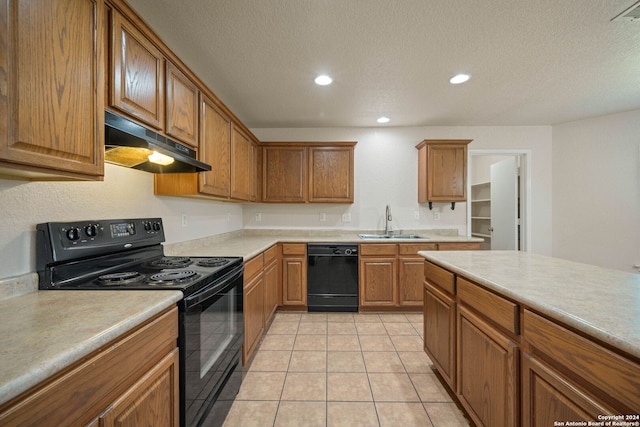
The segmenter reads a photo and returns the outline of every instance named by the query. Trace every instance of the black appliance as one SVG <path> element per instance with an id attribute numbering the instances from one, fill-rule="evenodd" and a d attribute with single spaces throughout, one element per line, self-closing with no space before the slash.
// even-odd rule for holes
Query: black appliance
<path id="1" fill-rule="evenodd" d="M 241 360 L 243 339 L 243 259 L 239 257 L 183 257 L 165 256 L 163 252 L 164 230 L 161 218 L 129 219 L 42 223 L 37 225 L 36 254 L 40 290 L 181 290 L 185 298 L 179 303 L 180 412 L 181 426 L 199 426 L 211 411 L 216 414 L 215 420 L 221 424 L 239 388 L 242 368 Z"/>
<path id="2" fill-rule="evenodd" d="M 307 297 L 308 311 L 345 312 L 358 312 L 358 257 L 357 244 L 326 243 L 308 243 L 307 248 L 308 263 L 307 274 L 307 285 L 308 293 Z"/>
<path id="3" fill-rule="evenodd" d="M 150 130 L 121 116 L 105 111 L 105 161 L 110 163 L 154 173 L 188 173 L 210 171 L 212 167 L 196 159 L 197 153 L 192 149 L 171 139 Z M 174 160 L 171 164 L 162 165 L 150 161 L 149 157 L 154 151 L 169 157 Z"/>

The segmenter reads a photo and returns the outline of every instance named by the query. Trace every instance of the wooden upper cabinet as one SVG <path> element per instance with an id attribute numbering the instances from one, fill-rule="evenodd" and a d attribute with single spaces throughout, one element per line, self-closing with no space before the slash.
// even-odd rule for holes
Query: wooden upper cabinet
<path id="1" fill-rule="evenodd" d="M 353 169 L 354 161 L 354 146 L 346 147 L 309 147 L 309 194 L 308 198 L 309 202 L 332 203 L 353 203 L 354 197 L 354 173 Z"/>
<path id="2" fill-rule="evenodd" d="M 200 182 L 200 192 L 211 195 L 228 198 L 230 196 L 231 170 L 230 156 L 231 152 L 231 120 L 206 96 L 202 95 L 201 99 L 200 160 L 212 166 L 212 170 L 198 174 Z"/>
<path id="3" fill-rule="evenodd" d="M 232 122 L 231 129 L 231 187 L 230 194 L 233 199 L 248 201 L 251 199 L 253 188 L 252 181 L 255 177 L 255 165 L 251 163 L 254 159 L 252 141 L 237 127 Z"/>
<path id="4" fill-rule="evenodd" d="M 466 201 L 467 147 L 472 140 L 425 140 L 416 146 L 418 150 L 418 203 L 435 202 L 457 202 Z"/>
<path id="5" fill-rule="evenodd" d="M 171 63 L 166 61 L 166 126 L 165 130 L 166 134 L 194 147 L 198 148 L 198 89 L 194 83 L 189 80 L 186 76 Z"/>
<path id="6" fill-rule="evenodd" d="M 104 151 L 104 38 L 105 8 L 103 0 L 37 0 L 26 2 L 2 0 L 0 4 L 0 127 L 0 175 L 31 179 L 53 178 L 102 179 Z"/>
<path id="7" fill-rule="evenodd" d="M 306 186 L 305 188 L 307 170 L 306 163 L 307 150 L 305 147 L 293 146 L 271 146 L 263 148 L 263 202 L 297 202 L 304 203 L 306 199 Z"/>
<path id="8" fill-rule="evenodd" d="M 164 64 L 165 60 L 162 52 L 151 43 L 148 38 L 123 16 L 114 10 L 112 16 L 111 65 L 109 105 L 127 114 L 156 129 L 161 130 L 164 126 L 165 111 L 164 106 Z"/>

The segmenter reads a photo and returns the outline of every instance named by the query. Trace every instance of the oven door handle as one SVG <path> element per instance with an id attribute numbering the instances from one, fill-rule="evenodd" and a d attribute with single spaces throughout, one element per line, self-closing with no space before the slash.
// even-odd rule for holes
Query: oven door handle
<path id="1" fill-rule="evenodd" d="M 244 266 L 240 265 L 239 267 L 231 271 L 224 276 L 216 280 L 216 284 L 213 286 L 208 286 L 194 294 L 189 296 L 184 299 L 185 307 L 189 308 L 203 302 L 210 298 L 227 292 L 236 286 L 236 282 L 238 279 L 242 280 L 243 276 Z"/>

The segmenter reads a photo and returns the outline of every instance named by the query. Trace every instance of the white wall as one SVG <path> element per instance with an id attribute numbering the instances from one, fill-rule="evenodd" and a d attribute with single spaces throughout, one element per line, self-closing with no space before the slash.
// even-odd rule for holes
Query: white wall
<path id="1" fill-rule="evenodd" d="M 631 111 L 553 126 L 553 255 L 559 257 L 626 271 L 637 272 L 632 266 L 640 261 L 640 110 Z"/>
<path id="2" fill-rule="evenodd" d="M 547 126 L 517 127 L 450 127 L 390 128 L 270 129 L 265 128 L 251 129 L 261 141 L 358 141 L 355 151 L 355 197 L 353 205 L 290 205 L 284 204 L 264 205 L 246 205 L 244 209 L 244 224 L 246 228 L 311 228 L 384 229 L 384 206 L 390 204 L 393 216 L 392 226 L 396 229 L 457 228 L 462 235 L 467 235 L 466 203 L 457 203 L 455 211 L 450 211 L 450 204 L 434 204 L 441 212 L 441 219 L 435 222 L 426 205 L 418 205 L 417 200 L 417 151 L 414 146 L 424 139 L 473 139 L 469 149 L 504 149 L 531 150 L 532 185 L 531 251 L 544 254 L 551 254 L 551 128 Z M 341 222 L 342 213 L 351 213 L 351 223 Z M 319 221 L 321 211 L 326 213 L 326 222 Z M 258 223 L 254 219 L 257 212 L 261 213 L 262 220 Z M 420 215 L 420 220 L 413 219 L 416 209 Z"/>
<path id="3" fill-rule="evenodd" d="M 166 241 L 170 243 L 183 241 L 242 228 L 242 205 L 183 198 L 153 196 L 153 174 L 106 164 L 105 169 L 105 178 L 103 182 L 32 182 L 0 179 L 0 279 L 35 271 L 35 224 L 43 222 L 84 220 L 116 218 L 163 217 Z M 187 214 L 187 227 L 181 227 L 181 213 Z"/>

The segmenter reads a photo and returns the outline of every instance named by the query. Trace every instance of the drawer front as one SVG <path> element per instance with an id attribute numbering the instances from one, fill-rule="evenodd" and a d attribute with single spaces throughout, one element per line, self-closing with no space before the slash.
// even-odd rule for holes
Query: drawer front
<path id="1" fill-rule="evenodd" d="M 519 335 L 519 307 L 518 305 L 495 294 L 461 277 L 457 277 L 457 294 L 461 302 L 474 309 L 507 331 L 515 335 Z"/>
<path id="2" fill-rule="evenodd" d="M 402 255 L 416 255 L 418 251 L 437 250 L 437 243 L 426 243 L 422 244 L 399 244 L 399 253 Z"/>
<path id="3" fill-rule="evenodd" d="M 263 270 L 264 263 L 263 260 L 263 254 L 260 254 L 255 257 L 244 263 L 244 282 L 246 283 Z"/>
<path id="4" fill-rule="evenodd" d="M 561 365 L 563 372 L 571 371 L 595 387 L 597 393 L 601 398 L 610 399 L 615 399 L 626 407 L 617 409 L 622 413 L 636 413 L 640 407 L 640 365 L 593 342 L 529 310 L 525 310 L 523 334 L 525 341 L 532 346 L 535 354 L 546 354 L 554 361 Z"/>
<path id="5" fill-rule="evenodd" d="M 379 256 L 393 256 L 397 255 L 397 244 L 360 244 L 359 251 L 360 256 Z"/>
<path id="6" fill-rule="evenodd" d="M 424 272 L 425 276 L 425 280 L 432 284 L 437 286 L 451 295 L 455 295 L 455 279 L 454 274 L 428 261 L 425 261 Z"/>
<path id="7" fill-rule="evenodd" d="M 438 243 L 438 249 L 443 251 L 452 250 L 481 250 L 481 242 L 468 242 L 456 243 L 450 242 L 452 243 Z"/>
<path id="8" fill-rule="evenodd" d="M 264 264 L 267 265 L 271 262 L 277 258 L 277 256 L 278 250 L 276 244 L 268 249 L 264 252 Z"/>
<path id="9" fill-rule="evenodd" d="M 306 255 L 306 247 L 307 247 L 306 243 L 283 243 L 282 246 L 282 254 L 285 255 Z"/>

